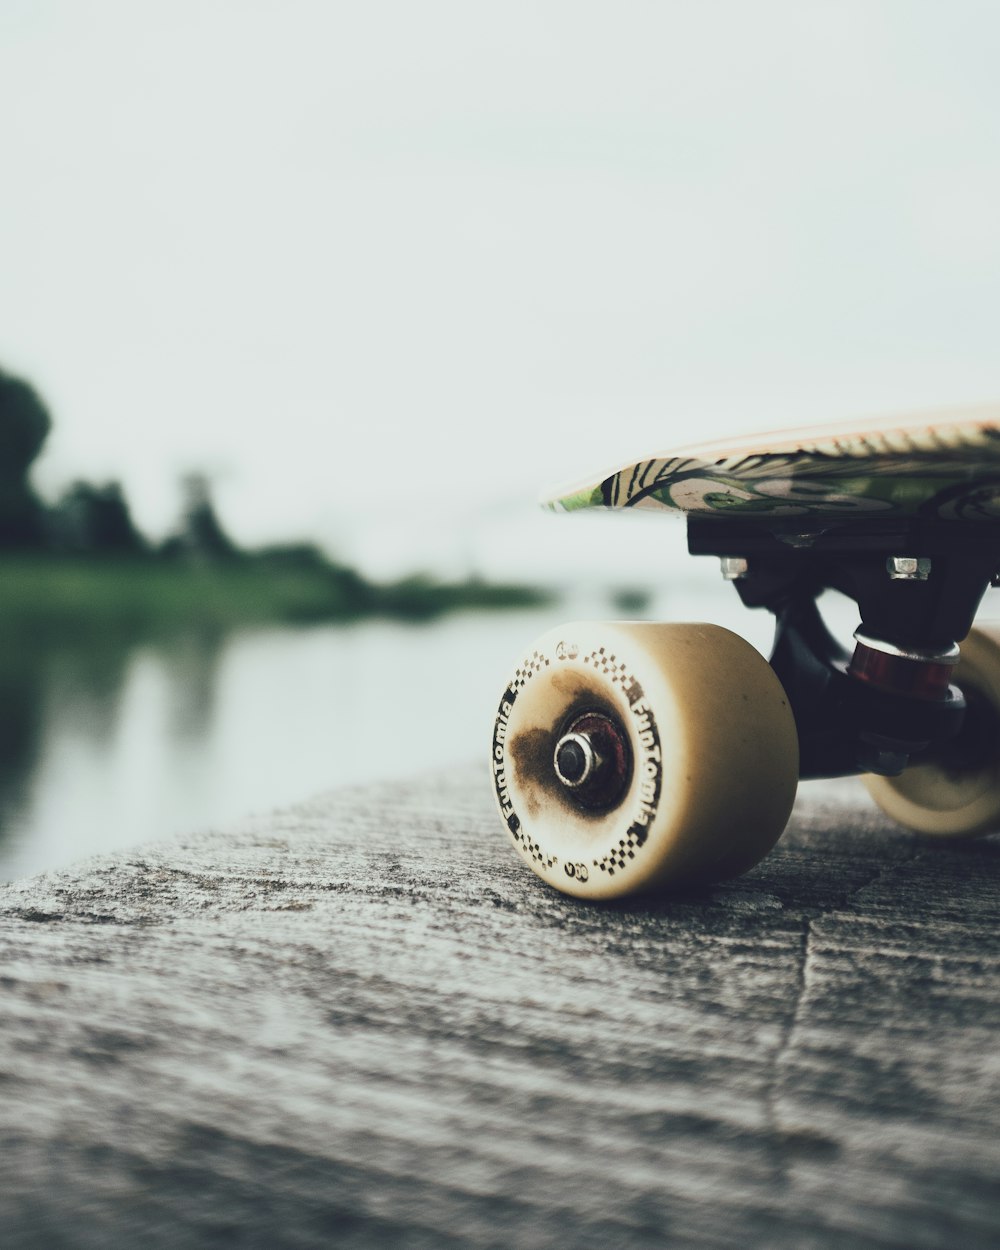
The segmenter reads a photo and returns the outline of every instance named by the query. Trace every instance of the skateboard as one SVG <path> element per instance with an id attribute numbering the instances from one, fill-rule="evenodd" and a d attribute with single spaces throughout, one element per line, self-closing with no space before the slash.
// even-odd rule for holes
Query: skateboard
<path id="1" fill-rule="evenodd" d="M 862 775 L 875 802 L 890 817 L 923 834 L 962 838 L 1000 829 L 1000 627 L 972 626 L 983 595 L 1000 571 L 1000 406 L 929 414 L 881 422 L 800 429 L 677 449 L 554 493 L 544 501 L 550 511 L 644 508 L 686 518 L 689 552 L 715 556 L 746 607 L 768 609 L 775 617 L 774 645 L 768 660 L 733 632 L 708 623 L 571 622 L 536 639 L 507 680 L 494 719 L 490 769 L 496 801 L 514 849 L 543 880 L 569 894 L 596 900 L 692 886 L 739 875 L 759 862 L 781 837 L 800 779 Z M 829 588 L 853 598 L 861 620 L 850 651 L 830 635 L 816 601 Z"/>

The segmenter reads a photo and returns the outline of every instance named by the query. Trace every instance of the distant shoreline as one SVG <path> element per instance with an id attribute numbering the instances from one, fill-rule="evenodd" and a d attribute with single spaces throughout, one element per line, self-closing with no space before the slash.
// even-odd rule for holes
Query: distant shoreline
<path id="1" fill-rule="evenodd" d="M 387 584 L 371 582 L 355 571 L 290 550 L 277 550 L 222 563 L 141 558 L 10 554 L 0 557 L 0 637 L 42 641 L 105 637 L 110 640 L 156 638 L 194 631 L 226 632 L 253 626 L 346 623 L 371 617 L 420 622 L 461 610 L 499 610 L 546 605 L 556 597 L 537 587 L 488 583 L 477 579 L 443 583 L 423 574 Z"/>

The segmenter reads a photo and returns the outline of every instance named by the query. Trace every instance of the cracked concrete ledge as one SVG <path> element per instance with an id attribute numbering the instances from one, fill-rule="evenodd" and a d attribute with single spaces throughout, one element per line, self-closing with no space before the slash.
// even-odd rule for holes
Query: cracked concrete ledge
<path id="1" fill-rule="evenodd" d="M 887 824 L 853 782 L 806 785 L 786 836 L 773 855 L 747 877 L 696 895 L 636 904 L 587 906 L 548 891 L 508 851 L 481 772 L 466 768 L 425 783 L 344 791 L 238 828 L 103 857 L 0 890 L 0 1224 L 3 1247 L 209 1246 L 592 1247 L 993 1247 L 999 1244 L 1000 942 L 996 928 L 1000 843 L 932 847 Z"/>

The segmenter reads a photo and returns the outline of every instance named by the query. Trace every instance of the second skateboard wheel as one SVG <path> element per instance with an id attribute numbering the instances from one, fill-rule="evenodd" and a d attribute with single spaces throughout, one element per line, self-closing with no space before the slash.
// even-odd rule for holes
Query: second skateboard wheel
<path id="1" fill-rule="evenodd" d="M 898 777 L 866 776 L 865 783 L 876 804 L 892 819 L 920 833 L 942 837 L 968 837 L 1000 830 L 1000 623 L 975 626 L 961 646 L 960 658 L 952 679 L 967 698 L 966 722 L 957 739 L 947 744 L 930 759 L 915 763 Z"/>

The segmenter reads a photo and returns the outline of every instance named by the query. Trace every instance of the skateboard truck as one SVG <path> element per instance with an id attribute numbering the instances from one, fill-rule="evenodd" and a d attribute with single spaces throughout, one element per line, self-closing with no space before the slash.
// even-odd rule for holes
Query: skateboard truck
<path id="1" fill-rule="evenodd" d="M 688 546 L 692 554 L 715 554 L 747 607 L 766 607 L 777 619 L 770 664 L 787 692 L 799 735 L 801 778 L 870 773 L 896 777 L 914 759 L 960 735 L 966 706 L 965 696 L 949 682 L 960 652 L 956 640 L 966 637 L 979 604 L 996 571 L 1000 549 L 1000 525 L 916 519 L 907 523 L 829 524 L 811 534 L 717 517 L 688 516 Z M 851 655 L 828 632 L 816 602 L 825 589 L 836 589 L 856 602 L 862 618 Z"/>

